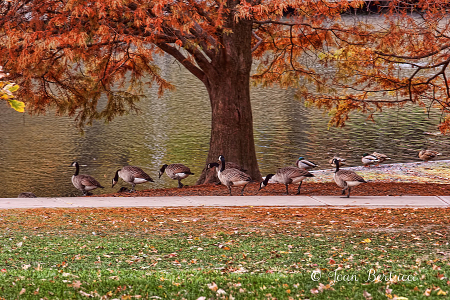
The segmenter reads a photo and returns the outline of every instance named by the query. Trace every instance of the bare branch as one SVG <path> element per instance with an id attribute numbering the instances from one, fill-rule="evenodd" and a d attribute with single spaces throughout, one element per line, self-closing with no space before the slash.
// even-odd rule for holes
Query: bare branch
<path id="1" fill-rule="evenodd" d="M 385 53 L 379 51 L 375 51 L 374 53 L 381 56 L 388 57 L 396 58 L 401 59 L 411 59 L 415 60 L 420 59 L 427 58 L 440 53 L 442 51 L 446 49 L 450 48 L 450 43 L 449 43 L 442 46 L 438 49 L 434 51 L 423 54 L 424 55 L 410 56 L 400 55 Z"/>
<path id="2" fill-rule="evenodd" d="M 193 64 L 177 49 L 176 48 L 165 43 L 156 43 L 157 46 L 162 50 L 167 53 L 171 55 L 185 67 L 194 75 L 203 82 L 205 79 L 205 75 L 203 71 L 199 68 Z"/>
<path id="3" fill-rule="evenodd" d="M 258 41 L 255 46 L 251 49 L 251 52 L 253 52 L 260 46 L 263 41 L 263 39 L 258 36 L 255 32 L 252 32 L 252 34 Z"/>

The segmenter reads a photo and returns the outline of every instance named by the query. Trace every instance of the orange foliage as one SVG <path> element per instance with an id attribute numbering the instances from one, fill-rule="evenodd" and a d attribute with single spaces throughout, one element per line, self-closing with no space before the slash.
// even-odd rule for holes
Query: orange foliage
<path id="1" fill-rule="evenodd" d="M 48 208 L 5 210 L 0 210 L 0 234 L 10 234 L 14 232 L 22 234 L 34 234 L 78 236 L 85 234 L 90 235 L 94 232 L 103 237 L 112 237 L 129 232 L 138 237 L 148 235 L 159 237 L 181 236 L 185 235 L 195 238 L 237 234 L 235 232 L 267 235 L 284 233 L 291 234 L 307 236 L 314 232 L 364 230 L 390 229 L 391 237 L 404 233 L 406 228 L 414 231 L 418 228 L 438 231 L 433 239 L 444 244 L 448 241 L 447 230 L 450 220 L 449 209 L 423 208 L 374 208 L 370 209 L 364 208 L 329 209 L 323 208 L 271 207 L 201 208 L 191 208 Z M 363 239 L 363 243 L 370 242 Z"/>
<path id="2" fill-rule="evenodd" d="M 446 73 L 450 58 L 449 21 L 446 17 L 449 1 L 391 1 L 379 14 L 375 23 L 373 18 L 352 18 L 352 9 L 363 9 L 364 1 L 335 0 L 331 1 L 303 0 L 244 1 L 204 0 L 169 1 L 165 0 L 140 1 L 132 0 L 61 0 L 23 1 L 25 0 L 2 1 L 0 9 L 0 63 L 20 86 L 20 98 L 26 102 L 31 112 L 41 112 L 54 105 L 59 113 L 77 116 L 79 124 L 92 122 L 96 118 L 110 119 L 135 108 L 144 84 L 158 84 L 160 94 L 173 86 L 160 75 L 154 54 L 169 53 L 199 79 L 208 84 L 208 77 L 218 69 L 227 68 L 227 61 L 234 58 L 226 37 L 240 34 L 239 30 L 248 30 L 235 24 L 251 21 L 253 38 L 247 42 L 253 47 L 250 55 L 258 65 L 256 73 L 252 77 L 258 84 L 300 88 L 298 96 L 315 105 L 331 111 L 333 125 L 343 126 L 351 111 L 358 110 L 371 114 L 385 106 L 403 105 L 408 102 L 435 105 L 442 110 L 444 115 L 448 114 L 450 90 Z M 97 112 L 97 103 L 101 96 L 107 96 L 108 103 L 102 112 Z M 448 131 L 450 124 L 447 119 L 440 125 L 441 131 Z"/>

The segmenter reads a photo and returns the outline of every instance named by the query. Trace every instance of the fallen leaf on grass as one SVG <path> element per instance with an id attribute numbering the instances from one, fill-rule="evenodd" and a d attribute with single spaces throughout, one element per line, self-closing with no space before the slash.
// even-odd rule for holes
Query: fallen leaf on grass
<path id="1" fill-rule="evenodd" d="M 73 281 L 73 284 L 72 282 L 71 286 L 76 289 L 80 288 L 82 284 L 81 282 L 77 280 L 78 281 Z"/>
<path id="2" fill-rule="evenodd" d="M 80 290 L 79 293 L 83 296 L 88 297 L 92 297 L 94 296 L 89 293 L 83 292 L 85 291 Z"/>
<path id="3" fill-rule="evenodd" d="M 214 283 L 207 284 L 208 288 L 214 292 L 215 292 L 219 289 L 218 288 L 217 284 L 213 282 Z"/>
<path id="4" fill-rule="evenodd" d="M 217 292 L 218 295 L 223 295 L 227 293 L 222 289 L 218 289 Z"/>
<path id="5" fill-rule="evenodd" d="M 318 290 L 321 292 L 323 292 L 323 290 L 334 290 L 334 288 L 329 284 L 325 285 L 321 283 L 319 283 Z"/>
<path id="6" fill-rule="evenodd" d="M 225 245 L 219 244 L 219 246 L 218 247 L 224 250 L 230 250 L 230 247 Z"/>
<path id="7" fill-rule="evenodd" d="M 363 293 L 364 298 L 367 300 L 372 300 L 372 298 L 371 294 L 364 290 Z"/>

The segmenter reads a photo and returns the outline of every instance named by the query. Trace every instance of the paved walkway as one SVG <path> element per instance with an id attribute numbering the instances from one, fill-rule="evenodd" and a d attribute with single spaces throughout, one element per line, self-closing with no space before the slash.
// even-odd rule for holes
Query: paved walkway
<path id="1" fill-rule="evenodd" d="M 353 196 L 350 198 L 341 198 L 337 196 L 181 196 L 177 197 L 77 197 L 55 198 L 0 198 L 0 209 L 27 208 L 66 208 L 89 207 L 227 207 L 250 206 L 279 207 L 307 207 L 330 208 L 350 208 L 355 207 L 378 208 L 393 208 L 410 207 L 417 208 L 421 207 L 450 208 L 450 196 Z"/>

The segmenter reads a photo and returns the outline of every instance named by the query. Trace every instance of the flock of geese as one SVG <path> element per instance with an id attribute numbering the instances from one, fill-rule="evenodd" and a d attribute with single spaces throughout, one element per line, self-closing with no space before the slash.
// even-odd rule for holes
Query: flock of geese
<path id="1" fill-rule="evenodd" d="M 136 166 L 124 166 L 123 168 L 116 171 L 113 179 L 112 180 L 112 186 L 113 188 L 120 178 L 124 181 L 132 185 L 130 192 L 134 192 L 136 184 L 140 184 L 148 182 L 155 182 L 152 178 L 140 168 Z M 78 162 L 74 162 L 70 165 L 76 168 L 73 176 L 72 177 L 72 182 L 76 189 L 81 190 L 84 196 L 89 195 L 91 190 L 98 188 L 104 188 L 95 178 L 89 175 L 79 174 L 79 166 Z M 183 187 L 181 180 L 193 174 L 188 167 L 182 164 L 169 164 L 171 165 L 164 164 L 159 171 L 159 179 L 165 173 L 172 179 L 178 180 L 178 186 L 179 188 Z"/>
<path id="2" fill-rule="evenodd" d="M 300 191 L 303 180 L 308 177 L 315 177 L 308 171 L 319 166 L 316 164 L 301 157 L 296 162 L 296 166 L 291 166 L 278 169 L 274 174 L 268 174 L 259 185 L 259 191 L 270 183 L 280 183 L 285 185 L 286 189 L 286 194 L 289 194 L 288 187 L 291 184 L 299 184 L 296 194 L 300 194 Z M 232 187 L 242 187 L 240 195 L 244 195 L 244 189 L 249 183 L 254 182 L 251 177 L 242 170 L 237 164 L 225 161 L 225 157 L 220 155 L 217 162 L 207 164 L 207 169 L 215 169 L 220 183 L 228 188 L 229 195 L 232 195 Z M 329 162 L 335 169 L 333 177 L 336 184 L 342 188 L 342 196 L 347 193 L 346 198 L 350 197 L 351 188 L 360 184 L 367 182 L 362 177 L 351 170 L 341 169 L 339 168 L 346 164 L 346 160 L 339 157 L 333 157 Z M 152 178 L 140 168 L 136 166 L 124 166 L 123 168 L 116 171 L 112 181 L 112 188 L 116 185 L 120 178 L 131 185 L 131 192 L 135 191 L 136 184 L 140 184 L 148 182 L 154 182 Z M 75 168 L 75 172 L 72 178 L 72 182 L 75 188 L 81 191 L 83 196 L 90 195 L 90 191 L 99 188 L 104 188 L 96 179 L 89 175 L 79 174 L 79 166 L 78 162 L 73 162 L 70 166 Z M 165 172 L 169 178 L 178 181 L 178 188 L 185 186 L 180 182 L 190 175 L 194 175 L 187 166 L 179 163 L 169 165 L 165 164 L 160 168 L 158 175 L 160 179 Z M 381 153 L 374 152 L 371 154 L 364 153 L 361 160 L 364 166 L 377 165 L 391 158 Z M 426 162 L 441 154 L 436 151 L 430 150 L 421 150 L 418 154 L 419 158 Z M 21 193 L 19 197 L 24 198 L 37 197 L 32 193 Z M 123 186 L 120 191 L 128 190 Z"/>

